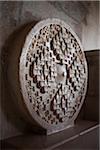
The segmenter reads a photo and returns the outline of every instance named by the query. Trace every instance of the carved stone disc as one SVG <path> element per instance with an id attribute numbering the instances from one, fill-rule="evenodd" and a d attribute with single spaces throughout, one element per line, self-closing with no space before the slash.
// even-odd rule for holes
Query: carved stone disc
<path id="1" fill-rule="evenodd" d="M 87 66 L 86 61 L 82 47 L 80 41 L 76 35 L 68 25 L 64 22 L 58 19 L 48 19 L 40 22 L 33 28 L 27 36 L 20 58 L 19 69 L 20 67 L 20 77 L 21 91 L 23 96 L 23 100 L 32 118 L 41 126 L 46 129 L 54 128 L 60 131 L 60 127 L 64 128 L 76 119 L 80 109 L 83 102 L 86 91 L 87 83 Z"/>

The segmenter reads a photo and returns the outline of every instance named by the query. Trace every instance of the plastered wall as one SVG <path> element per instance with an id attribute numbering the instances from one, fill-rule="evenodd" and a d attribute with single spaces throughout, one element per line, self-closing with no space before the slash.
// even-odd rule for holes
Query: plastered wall
<path id="1" fill-rule="evenodd" d="M 89 50 L 100 49 L 100 15 L 99 17 L 100 12 L 99 7 L 100 9 L 100 4 L 99 2 L 95 2 L 95 3 L 92 1 L 88 9 L 88 12 L 86 16 L 83 21 L 82 26 L 82 43 L 85 51 Z"/>

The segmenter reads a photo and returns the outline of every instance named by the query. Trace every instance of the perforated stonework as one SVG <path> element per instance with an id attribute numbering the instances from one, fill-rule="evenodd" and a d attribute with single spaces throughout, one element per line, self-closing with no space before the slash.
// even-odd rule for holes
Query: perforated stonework
<path id="1" fill-rule="evenodd" d="M 82 48 L 79 40 L 75 33 L 71 30 L 69 26 L 64 23 L 64 22 L 57 19 L 47 19 L 37 24 L 31 31 L 27 37 L 26 41 L 21 54 L 19 68 L 20 66 L 20 78 L 21 88 L 23 99 L 30 114 L 42 127 L 47 128 L 54 125 L 56 127 L 62 124 L 67 125 L 70 121 L 75 120 L 78 113 L 83 102 L 86 90 L 87 82 L 87 67 L 86 62 Z"/>

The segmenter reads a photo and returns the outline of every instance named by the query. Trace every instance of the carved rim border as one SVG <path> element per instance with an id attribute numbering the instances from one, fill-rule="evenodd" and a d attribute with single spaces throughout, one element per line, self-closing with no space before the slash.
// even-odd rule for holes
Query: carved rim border
<path id="1" fill-rule="evenodd" d="M 52 130 L 64 130 L 62 129 L 66 128 L 72 124 L 76 118 L 79 112 L 84 101 L 87 89 L 87 85 L 88 73 L 86 59 L 84 53 L 83 48 L 79 39 L 75 32 L 71 29 L 69 25 L 68 25 L 63 21 L 59 20 L 61 19 L 53 18 L 48 18 L 50 19 L 46 19 L 42 21 L 41 21 L 34 26 L 29 33 L 26 38 L 24 45 L 22 49 L 22 52 L 20 57 L 19 68 L 19 77 L 21 89 L 22 97 L 23 95 L 23 100 L 29 113 L 33 119 L 33 123 L 35 119 L 35 121 L 42 127 L 43 127 L 43 128 L 48 130 L 48 132 L 52 132 Z M 29 46 L 32 41 L 32 37 L 42 28 L 47 25 L 51 24 L 52 23 L 57 24 L 62 26 L 69 30 L 71 33 L 76 39 L 78 43 L 79 44 L 83 54 L 85 66 L 86 72 L 86 83 L 84 91 L 84 95 L 83 96 L 79 107 L 76 112 L 71 119 L 70 118 L 68 122 L 66 122 L 60 123 L 56 125 L 54 125 L 50 124 L 50 125 L 40 118 L 33 109 L 31 104 L 30 103 L 27 99 L 28 99 L 28 96 L 26 90 L 24 82 L 25 84 L 25 82 L 22 74 L 24 73 L 24 69 L 25 59 L 22 58 L 26 58 L 27 51 Z"/>

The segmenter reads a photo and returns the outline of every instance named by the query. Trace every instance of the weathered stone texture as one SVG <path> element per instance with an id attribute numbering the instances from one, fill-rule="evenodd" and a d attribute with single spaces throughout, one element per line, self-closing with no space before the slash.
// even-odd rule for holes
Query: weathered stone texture
<path id="1" fill-rule="evenodd" d="M 1 93 L 0 98 L 0 139 L 2 139 L 20 134 L 21 134 L 24 129 L 25 131 L 27 126 L 18 113 L 19 113 L 16 107 L 11 100 L 11 96 L 8 89 L 9 89 L 9 85 L 7 81 L 7 76 L 6 74 L 8 66 L 7 65 L 8 57 L 8 53 L 10 54 L 9 50 L 16 36 L 14 35 L 20 34 L 16 32 L 21 30 L 25 24 L 35 21 L 39 21 L 45 18 L 58 18 L 63 20 L 72 27 L 73 30 L 77 33 L 81 40 L 82 28 L 81 23 L 85 16 L 86 16 L 88 7 L 85 7 L 89 5 L 88 1 L 86 6 L 86 2 L 62 2 L 47 2 L 25 1 L 12 1 L 14 2 L 8 1 L 0 2 L 0 62 L 1 66 L 0 67 L 0 82 L 1 80 L 0 90 Z M 18 123 L 21 122 L 20 124 Z M 8 84 L 8 88 L 7 85 Z"/>

